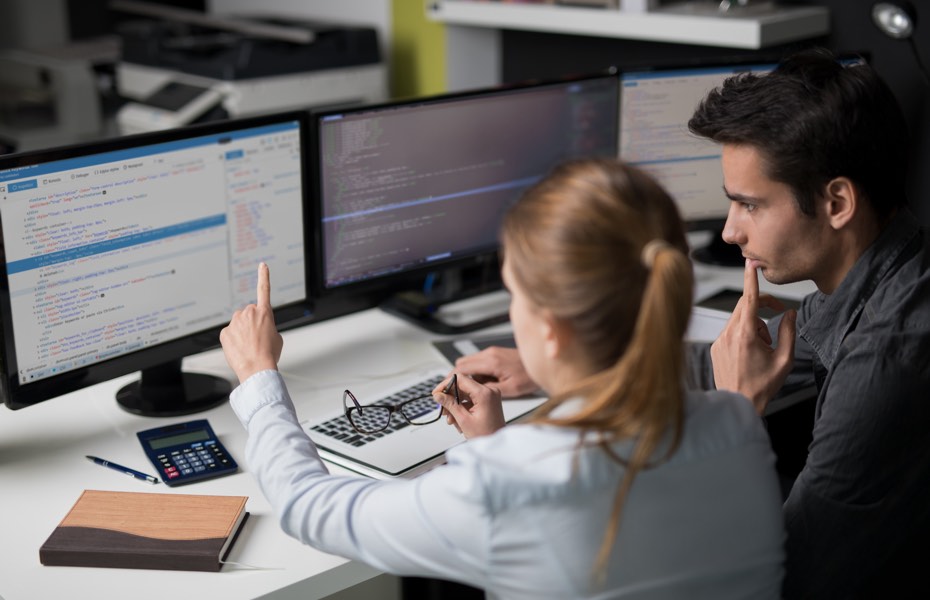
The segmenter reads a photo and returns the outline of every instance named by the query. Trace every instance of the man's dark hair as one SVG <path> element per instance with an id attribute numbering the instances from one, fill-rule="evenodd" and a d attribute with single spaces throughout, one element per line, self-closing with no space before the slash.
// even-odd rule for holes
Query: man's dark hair
<path id="1" fill-rule="evenodd" d="M 745 144 L 755 147 L 761 153 L 768 178 L 787 184 L 792 189 L 802 213 L 813 217 L 815 200 L 822 195 L 828 181 L 844 175 L 864 194 L 880 222 L 906 202 L 905 188 L 908 154 L 907 123 L 891 90 L 872 68 L 863 62 L 843 65 L 829 52 L 819 49 L 803 51 L 782 61 L 773 72 L 762 75 L 747 73 L 730 77 L 703 100 L 687 124 L 693 133 L 722 144 Z"/>

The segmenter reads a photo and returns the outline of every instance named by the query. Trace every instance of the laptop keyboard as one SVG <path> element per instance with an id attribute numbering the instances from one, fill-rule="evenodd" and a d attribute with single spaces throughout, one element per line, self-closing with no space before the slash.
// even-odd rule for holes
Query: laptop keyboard
<path id="1" fill-rule="evenodd" d="M 355 447 L 359 447 L 402 429 L 410 425 L 407 421 L 398 411 L 391 415 L 391 420 L 387 428 L 379 432 L 371 434 L 362 434 L 354 429 L 345 415 L 340 415 L 310 428 L 311 432 L 337 440 Z M 444 379 L 444 375 L 438 375 L 408 387 L 374 402 L 368 402 L 363 399 L 359 398 L 361 404 L 375 404 L 392 407 L 413 398 L 429 396 L 434 388 Z"/>

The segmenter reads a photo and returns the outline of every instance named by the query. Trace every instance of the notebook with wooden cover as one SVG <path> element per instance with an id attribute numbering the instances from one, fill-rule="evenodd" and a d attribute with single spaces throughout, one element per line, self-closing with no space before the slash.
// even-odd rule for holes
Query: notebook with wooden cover
<path id="1" fill-rule="evenodd" d="M 39 550 L 40 562 L 45 565 L 208 571 L 219 571 L 248 514 L 244 509 L 248 497 L 85 490 L 68 513 Z"/>

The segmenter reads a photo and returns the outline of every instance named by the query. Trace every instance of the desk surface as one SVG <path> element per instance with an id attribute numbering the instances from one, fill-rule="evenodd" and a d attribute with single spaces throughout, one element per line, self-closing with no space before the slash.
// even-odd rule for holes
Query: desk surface
<path id="1" fill-rule="evenodd" d="M 319 599 L 380 574 L 370 567 L 312 549 L 284 535 L 244 462 L 246 433 L 227 404 L 197 415 L 160 419 L 135 416 L 120 409 L 115 401 L 115 390 L 138 376 L 132 375 L 16 411 L 0 409 L 0 599 L 27 600 L 43 598 L 99 599 L 112 598 L 159 599 L 207 598 L 248 599 L 277 592 L 287 598 Z M 38 549 L 84 489 L 171 493 L 247 495 L 251 515 L 228 560 L 266 569 L 256 570 L 227 565 L 218 573 L 60 567 L 43 567 L 38 560 Z M 413 365 L 446 362 L 428 341 L 436 337 L 377 310 L 372 310 L 284 333 L 285 348 L 280 367 L 288 382 L 301 419 L 341 404 L 341 390 L 349 384 L 361 394 L 384 385 Z M 162 484 L 153 486 L 90 463 L 83 456 L 96 455 L 145 472 L 154 473 L 135 434 L 142 429 L 194 418 L 207 418 L 241 468 L 233 475 L 170 489 Z M 234 379 L 219 349 L 186 359 L 184 369 L 215 374 Z"/>
<path id="2" fill-rule="evenodd" d="M 283 533 L 244 463 L 245 432 L 227 404 L 197 415 L 160 419 L 135 416 L 119 409 L 114 398 L 117 389 L 138 376 L 131 375 L 15 412 L 0 407 L 0 599 L 7 600 L 68 597 L 75 600 L 131 597 L 137 599 L 222 598 L 232 600 L 272 595 L 289 598 L 319 599 L 378 575 L 373 568 L 303 546 Z M 250 517 L 228 560 L 263 568 L 250 569 L 228 565 L 219 573 L 44 567 L 38 561 L 38 549 L 84 489 L 172 493 L 247 495 Z M 357 393 L 374 393 L 412 367 L 445 362 L 429 342 L 438 337 L 374 309 L 284 333 L 285 345 L 280 365 L 302 420 L 341 403 L 341 390 L 350 384 Z M 85 461 L 88 453 L 146 472 L 154 472 L 134 434 L 139 430 L 189 419 L 206 417 L 241 467 L 237 474 L 173 489 L 162 485 L 152 486 Z M 696 267 L 698 298 L 705 297 L 725 287 L 742 288 L 742 270 Z M 219 349 L 184 360 L 185 369 L 234 378 Z M 797 298 L 812 290 L 810 283 L 775 288 L 763 282 L 762 289 Z M 506 331 L 505 325 L 487 331 Z"/>

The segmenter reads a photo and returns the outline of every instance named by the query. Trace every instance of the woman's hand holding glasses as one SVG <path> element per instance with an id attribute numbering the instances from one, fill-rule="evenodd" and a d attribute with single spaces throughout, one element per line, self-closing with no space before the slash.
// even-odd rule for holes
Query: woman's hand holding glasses
<path id="1" fill-rule="evenodd" d="M 505 425 L 500 391 L 481 384 L 468 377 L 452 375 L 456 377 L 460 403 L 456 403 L 456 398 L 448 393 L 442 393 L 450 386 L 451 378 L 440 383 L 433 391 L 433 396 L 439 401 L 446 413 L 448 423 L 455 426 L 468 439 L 493 433 Z"/>

